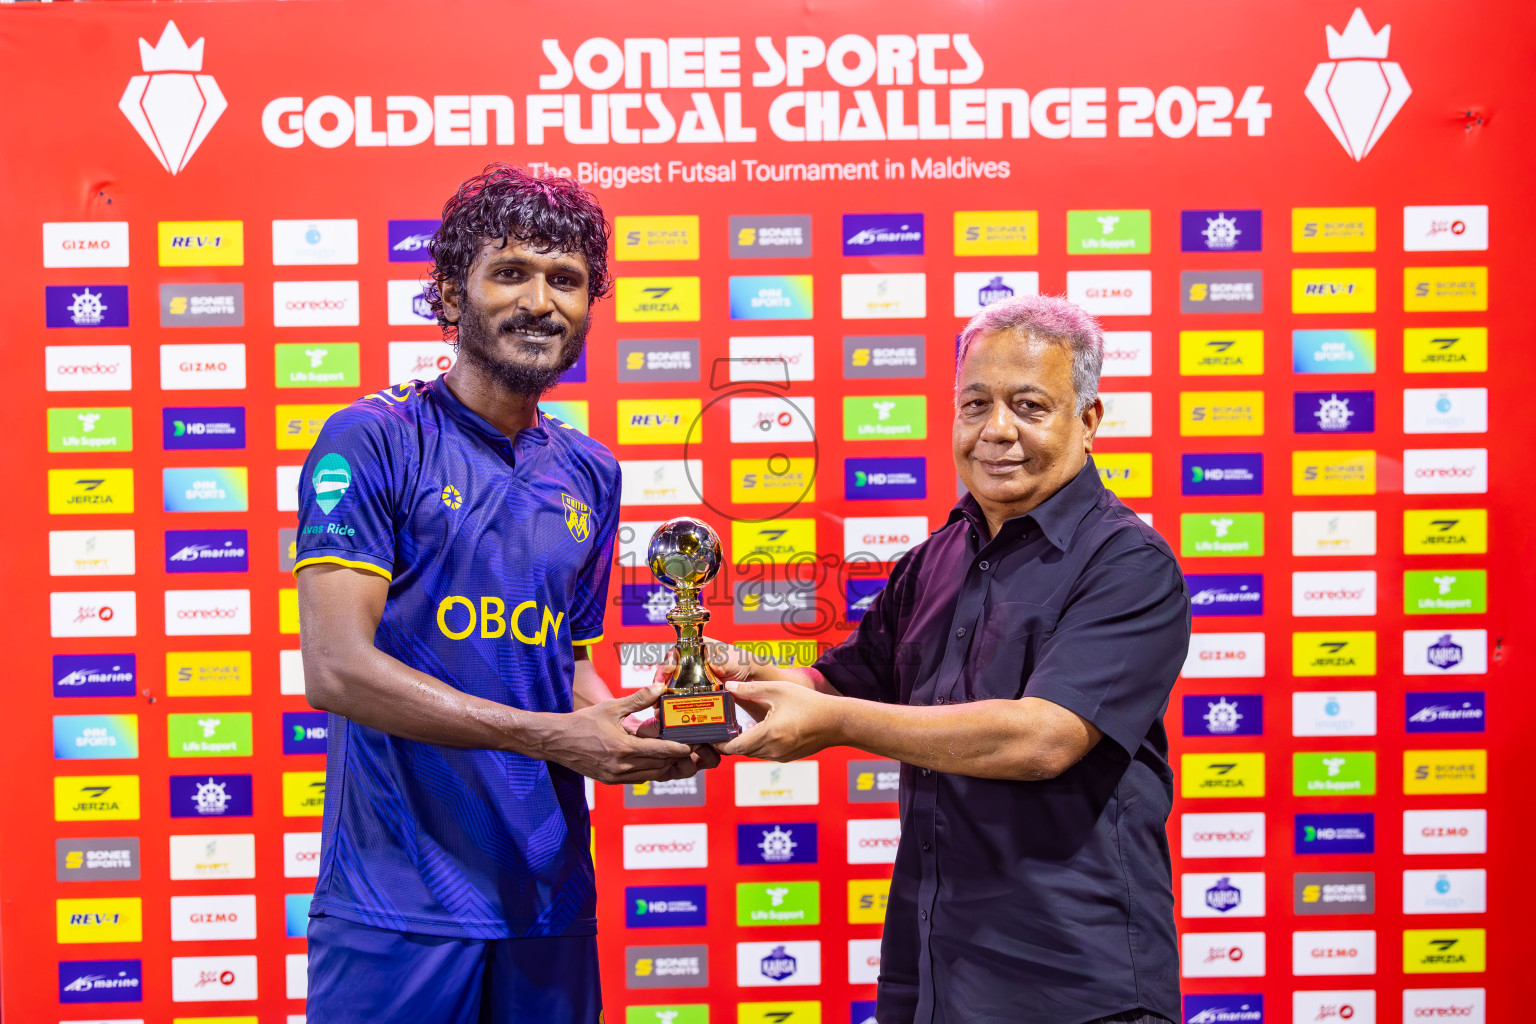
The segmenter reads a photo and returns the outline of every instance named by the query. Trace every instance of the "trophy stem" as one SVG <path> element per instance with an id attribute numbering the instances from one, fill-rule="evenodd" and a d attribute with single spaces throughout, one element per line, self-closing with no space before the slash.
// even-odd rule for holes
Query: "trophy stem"
<path id="1" fill-rule="evenodd" d="M 669 688 L 672 692 L 691 693 L 712 692 L 720 687 L 709 668 L 704 653 L 702 633 L 704 624 L 710 619 L 710 613 L 699 603 L 699 589 L 680 587 L 677 591 L 677 605 L 666 614 L 677 635 L 676 648 L 678 659 L 678 668 Z"/>

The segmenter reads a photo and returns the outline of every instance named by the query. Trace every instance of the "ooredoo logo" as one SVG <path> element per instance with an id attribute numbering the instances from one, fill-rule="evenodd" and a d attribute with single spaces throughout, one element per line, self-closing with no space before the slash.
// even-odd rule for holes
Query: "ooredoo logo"
<path id="1" fill-rule="evenodd" d="M 1181 855 L 1186 858 L 1239 857 L 1261 857 L 1265 855 L 1265 816 L 1263 812 L 1245 812 L 1241 813 L 1186 813 L 1181 816 Z"/>
<path id="2" fill-rule="evenodd" d="M 165 596 L 165 630 L 167 635 L 245 635 L 250 633 L 250 590 L 204 590 L 166 591 Z"/>
<path id="3" fill-rule="evenodd" d="M 202 72 L 204 38 L 188 46 L 173 21 L 167 22 L 156 46 L 142 38 L 138 40 L 143 74 L 132 76 L 118 106 L 164 169 L 175 175 L 183 170 L 228 105 L 214 77 Z"/>
<path id="4" fill-rule="evenodd" d="M 360 323 L 358 281 L 276 281 L 273 286 L 273 324 L 278 327 L 301 326 L 356 326 Z"/>
<path id="5" fill-rule="evenodd" d="M 132 388 L 131 349 L 127 345 L 93 346 L 45 346 L 45 388 L 49 391 L 126 391 Z"/>
<path id="6" fill-rule="evenodd" d="M 1325 31 L 1329 60 L 1318 64 L 1305 90 L 1305 95 L 1347 153 L 1358 163 L 1370 152 L 1407 100 L 1412 91 L 1398 63 L 1387 60 L 1391 26 L 1385 24 L 1379 33 L 1373 33 L 1362 8 L 1356 8 L 1342 33 L 1327 25 Z"/>
<path id="7" fill-rule="evenodd" d="M 624 866 L 626 870 L 641 870 L 655 868 L 708 867 L 708 831 L 705 823 L 653 825 L 626 825 L 623 832 L 624 850 Z"/>

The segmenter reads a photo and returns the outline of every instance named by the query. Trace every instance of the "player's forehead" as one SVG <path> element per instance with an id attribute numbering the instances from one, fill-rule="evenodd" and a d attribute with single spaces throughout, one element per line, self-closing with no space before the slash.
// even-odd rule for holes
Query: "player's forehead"
<path id="1" fill-rule="evenodd" d="M 589 272 L 588 260 L 580 250 L 565 248 L 540 239 L 510 237 L 482 237 L 472 267 L 472 272 L 490 272 L 505 266 L 514 266 L 545 273 L 560 271 L 579 274 L 584 278 Z"/>

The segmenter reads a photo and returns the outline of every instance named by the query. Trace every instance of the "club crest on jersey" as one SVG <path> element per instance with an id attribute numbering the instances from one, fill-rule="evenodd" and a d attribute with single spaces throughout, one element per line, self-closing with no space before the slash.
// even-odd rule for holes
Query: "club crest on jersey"
<path id="1" fill-rule="evenodd" d="M 580 500 L 562 491 L 566 527 L 576 543 L 582 543 L 589 537 L 591 528 L 590 519 L 591 513 L 589 507 Z"/>

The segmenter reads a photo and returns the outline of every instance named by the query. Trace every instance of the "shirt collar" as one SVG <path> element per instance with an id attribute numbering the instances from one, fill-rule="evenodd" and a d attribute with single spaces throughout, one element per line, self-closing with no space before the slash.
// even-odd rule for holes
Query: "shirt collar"
<path id="1" fill-rule="evenodd" d="M 1021 531 L 1026 523 L 1033 522 L 1051 544 L 1065 552 L 1077 527 L 1089 510 L 1096 505 L 1105 489 L 1091 455 L 1077 476 L 1028 513 L 1006 520 L 997 536 L 1011 538 Z M 973 496 L 968 493 L 952 508 L 947 522 L 952 523 L 964 518 L 985 532 L 986 516 Z"/>
<path id="2" fill-rule="evenodd" d="M 444 381 L 445 373 L 428 384 L 427 391 L 458 423 L 493 444 L 501 444 L 507 441 L 506 436 L 497 428 L 460 401 Z M 537 426 L 520 430 L 513 441 L 526 440 L 538 444 L 546 444 L 550 439 L 545 426 L 546 417 L 539 409 Z"/>

